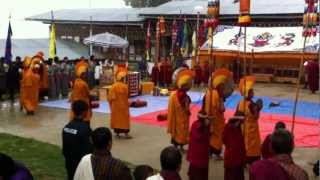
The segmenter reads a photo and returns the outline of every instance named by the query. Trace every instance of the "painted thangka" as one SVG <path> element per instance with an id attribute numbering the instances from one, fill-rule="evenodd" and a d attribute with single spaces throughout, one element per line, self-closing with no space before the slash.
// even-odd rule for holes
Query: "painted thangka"
<path id="1" fill-rule="evenodd" d="M 249 52 L 253 51 L 256 52 L 294 52 L 301 51 L 304 39 L 302 35 L 303 29 L 302 27 L 247 27 L 247 47 L 246 51 Z M 214 36 L 213 41 L 213 49 L 219 51 L 243 51 L 244 47 L 244 32 L 244 28 L 240 31 L 240 27 L 236 26 L 219 26 Z M 306 48 L 306 52 L 312 52 L 316 53 L 318 51 L 319 43 L 319 31 L 316 36 L 310 37 L 307 38 Z M 201 50 L 208 50 L 208 40 L 201 48 Z"/>

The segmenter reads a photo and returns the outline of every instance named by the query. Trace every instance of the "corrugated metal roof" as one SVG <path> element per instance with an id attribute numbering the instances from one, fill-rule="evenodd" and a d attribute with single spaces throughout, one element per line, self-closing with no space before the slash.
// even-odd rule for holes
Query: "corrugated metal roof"
<path id="1" fill-rule="evenodd" d="M 31 56 L 35 54 L 40 51 L 44 52 L 46 58 L 48 57 L 49 49 L 49 39 L 13 39 L 12 41 L 12 45 L 13 57 L 18 56 L 24 57 L 25 56 Z M 57 55 L 61 58 L 66 56 L 70 58 L 71 59 L 75 59 L 81 57 L 81 56 L 88 57 L 89 48 L 79 43 L 69 40 L 57 40 L 56 44 L 57 48 Z M 0 39 L 0 52 L 5 52 L 5 48 L 6 40 L 4 39 Z M 94 52 L 95 56 L 99 58 L 103 57 L 100 53 Z"/>
<path id="2" fill-rule="evenodd" d="M 251 0 L 251 14 L 260 15 L 265 14 L 269 15 L 276 14 L 298 14 L 303 13 L 305 4 L 304 0 Z M 197 11 L 195 9 L 196 6 L 202 6 L 203 10 L 200 13 L 204 15 L 207 13 L 207 6 L 208 0 L 174 0 L 154 8 L 142 10 L 139 14 L 143 16 L 146 15 L 165 15 L 192 14 L 197 14 Z M 233 4 L 234 0 L 220 0 L 220 15 L 235 15 L 239 14 L 239 3 L 234 3 Z"/>
<path id="3" fill-rule="evenodd" d="M 90 23 L 91 21 L 90 16 L 92 16 L 92 22 L 97 23 L 109 23 L 107 22 L 114 23 L 121 23 L 128 22 L 137 23 L 143 21 L 144 19 L 143 17 L 139 17 L 139 12 L 143 9 L 133 8 L 124 8 L 118 9 L 104 8 L 102 9 L 68 9 L 58 10 L 53 12 L 54 18 L 55 21 L 60 22 L 58 21 L 65 22 L 63 21 L 72 22 L 83 22 Z M 30 20 L 48 22 L 52 21 L 51 12 L 41 14 L 37 15 L 26 18 L 26 20 Z"/>

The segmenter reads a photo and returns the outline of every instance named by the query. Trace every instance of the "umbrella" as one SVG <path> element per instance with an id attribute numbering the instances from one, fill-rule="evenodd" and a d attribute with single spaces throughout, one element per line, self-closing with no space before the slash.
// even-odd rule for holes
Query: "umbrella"
<path id="1" fill-rule="evenodd" d="M 109 48 L 124 48 L 128 47 L 129 44 L 128 41 L 116 35 L 106 32 L 104 33 L 91 36 L 93 37 L 88 37 L 83 40 L 84 44 L 88 45 L 92 44 L 92 45 L 105 47 Z"/>

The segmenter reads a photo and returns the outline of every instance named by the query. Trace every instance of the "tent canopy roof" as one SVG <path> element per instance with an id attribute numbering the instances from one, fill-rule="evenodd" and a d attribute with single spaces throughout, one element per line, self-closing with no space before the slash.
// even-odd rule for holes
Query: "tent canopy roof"
<path id="1" fill-rule="evenodd" d="M 251 0 L 251 14 L 256 15 L 277 15 L 298 14 L 302 14 L 304 11 L 305 2 L 302 0 L 281 0 L 283 1 L 275 0 Z M 154 8 L 150 9 L 145 9 L 141 10 L 140 14 L 141 16 L 164 15 L 180 15 L 178 14 L 187 15 L 196 15 L 198 11 L 194 9 L 197 5 L 203 7 L 199 14 L 206 15 L 207 13 L 207 6 L 208 0 L 173 0 Z M 239 2 L 234 4 L 234 0 L 220 0 L 220 14 L 223 16 L 234 15 L 238 16 L 239 12 Z"/>
<path id="2" fill-rule="evenodd" d="M 138 13 L 143 9 L 137 8 L 102 8 L 100 9 L 65 9 L 61 10 L 53 11 L 54 21 L 58 23 L 79 23 L 90 24 L 91 22 L 94 24 L 125 24 L 127 23 L 131 25 L 140 25 L 144 18 L 139 16 Z M 37 15 L 26 18 L 26 20 L 39 21 L 46 23 L 51 23 L 52 19 L 51 12 L 47 12 L 42 14 Z"/>
<path id="3" fill-rule="evenodd" d="M 87 45 L 91 44 L 97 46 L 115 48 L 124 48 L 128 47 L 129 44 L 128 41 L 116 35 L 106 32 L 104 33 L 98 34 L 91 36 L 93 37 L 88 37 L 84 39 L 84 44 L 88 44 Z"/>

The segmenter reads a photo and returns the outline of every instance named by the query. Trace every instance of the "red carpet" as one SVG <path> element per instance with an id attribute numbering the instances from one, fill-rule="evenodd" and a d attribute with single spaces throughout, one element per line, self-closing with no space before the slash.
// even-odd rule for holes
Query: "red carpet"
<path id="1" fill-rule="evenodd" d="M 295 137 L 295 145 L 299 147 L 319 147 L 320 141 L 320 137 L 319 132 L 320 134 L 319 126 L 320 122 L 318 121 L 301 117 L 297 117 L 296 120 L 294 133 Z M 287 115 L 281 115 L 265 113 L 262 113 L 259 122 L 261 135 L 262 139 L 273 131 L 274 125 L 277 121 L 282 121 L 286 124 L 288 129 L 291 130 L 291 125 L 292 117 Z M 165 128 L 167 123 L 166 121 L 159 122 L 156 118 L 158 114 L 166 113 L 166 110 L 160 111 L 149 113 L 139 116 L 130 118 L 135 122 L 163 127 Z M 191 123 L 196 120 L 196 116 L 201 106 L 192 106 L 191 110 L 192 112 Z M 227 119 L 233 115 L 234 111 L 232 110 L 227 110 L 225 114 Z"/>

